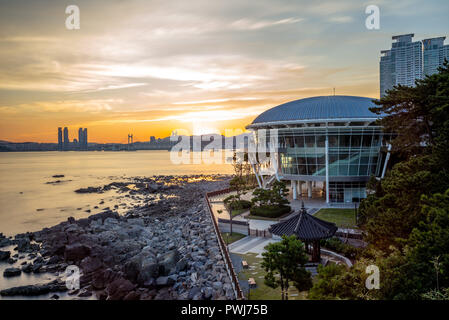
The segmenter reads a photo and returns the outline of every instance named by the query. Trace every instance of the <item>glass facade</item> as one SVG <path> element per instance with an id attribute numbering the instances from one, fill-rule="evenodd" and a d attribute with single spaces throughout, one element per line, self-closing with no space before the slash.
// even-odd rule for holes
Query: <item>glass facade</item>
<path id="1" fill-rule="evenodd" d="M 361 198 L 366 198 L 366 182 L 329 182 L 329 188 L 330 202 L 359 202 Z"/>
<path id="2" fill-rule="evenodd" d="M 357 202 L 366 197 L 366 183 L 371 175 L 379 177 L 382 173 L 384 158 L 380 149 L 386 146 L 386 141 L 390 137 L 383 134 L 381 127 L 372 125 L 367 126 L 360 123 L 353 122 L 344 124 L 336 122 L 328 125 L 320 124 L 310 124 L 306 127 L 279 128 L 277 132 L 279 161 L 279 171 L 283 178 L 288 180 L 311 181 L 326 181 L 326 136 L 328 144 L 329 202 Z"/>
<path id="3" fill-rule="evenodd" d="M 289 175 L 326 176 L 325 147 L 326 134 L 328 135 L 329 147 L 328 152 L 329 160 L 329 177 L 340 177 L 355 176 L 368 177 L 372 175 L 378 176 L 380 173 L 381 165 L 380 149 L 382 145 L 383 135 L 379 127 L 369 127 L 308 128 L 279 129 L 278 136 L 279 141 L 280 171 L 285 175 Z"/>

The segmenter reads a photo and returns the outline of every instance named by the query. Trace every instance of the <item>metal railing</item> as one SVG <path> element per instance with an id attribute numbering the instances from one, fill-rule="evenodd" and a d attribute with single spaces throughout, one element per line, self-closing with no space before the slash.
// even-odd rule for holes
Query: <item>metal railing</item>
<path id="1" fill-rule="evenodd" d="M 225 262 L 227 271 L 231 279 L 233 288 L 237 299 L 245 299 L 243 292 L 241 289 L 238 279 L 231 260 L 227 246 L 224 241 L 219 230 L 217 222 L 215 218 L 209 201 L 209 197 L 211 197 L 222 194 L 228 193 L 232 191 L 232 189 L 228 188 L 227 189 L 219 190 L 207 193 L 205 197 L 210 216 L 214 226 L 215 233 L 217 237 L 220 249 Z"/>

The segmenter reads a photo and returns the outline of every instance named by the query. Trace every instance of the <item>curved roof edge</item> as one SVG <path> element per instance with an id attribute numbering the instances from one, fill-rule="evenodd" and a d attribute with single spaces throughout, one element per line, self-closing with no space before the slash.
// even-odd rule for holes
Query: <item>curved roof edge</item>
<path id="1" fill-rule="evenodd" d="M 305 123 L 309 122 L 324 121 L 330 122 L 338 120 L 339 121 L 373 121 L 383 117 L 383 114 L 379 115 L 370 111 L 369 108 L 377 106 L 373 103 L 374 98 L 361 97 L 357 96 L 319 96 L 296 100 L 285 103 L 272 108 L 265 111 L 255 118 L 249 127 L 254 127 L 259 125 Z"/>

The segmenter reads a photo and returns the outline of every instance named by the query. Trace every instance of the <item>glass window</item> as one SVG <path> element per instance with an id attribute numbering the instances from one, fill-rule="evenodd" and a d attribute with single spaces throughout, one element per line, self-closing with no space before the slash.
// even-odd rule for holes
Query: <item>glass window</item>
<path id="1" fill-rule="evenodd" d="M 374 134 L 373 145 L 374 146 L 380 146 L 381 138 L 382 137 L 378 134 L 376 134 L 375 136 Z"/>
<path id="2" fill-rule="evenodd" d="M 358 174 L 358 165 L 350 165 L 349 170 L 349 175 L 352 176 L 357 176 Z"/>
<path id="3" fill-rule="evenodd" d="M 332 163 L 334 163 L 338 161 L 338 154 L 329 154 L 329 161 L 330 165 Z"/>
<path id="4" fill-rule="evenodd" d="M 307 157 L 307 164 L 316 164 L 316 157 L 314 156 L 311 156 Z"/>
<path id="5" fill-rule="evenodd" d="M 368 165 L 360 165 L 359 171 L 359 175 L 362 176 L 367 176 L 368 174 Z"/>
<path id="6" fill-rule="evenodd" d="M 352 136 L 351 137 L 351 148 L 359 148 L 361 145 L 362 136 L 358 135 L 354 135 Z"/>
<path id="7" fill-rule="evenodd" d="M 298 174 L 298 167 L 297 165 L 293 165 L 291 169 L 291 174 L 295 174 L 294 175 Z"/>
<path id="8" fill-rule="evenodd" d="M 371 145 L 372 135 L 364 135 L 363 138 L 362 146 L 365 147 L 370 147 Z"/>
<path id="9" fill-rule="evenodd" d="M 363 165 L 367 165 L 369 164 L 369 160 L 370 160 L 369 156 L 363 156 L 362 155 L 360 164 Z"/>
<path id="10" fill-rule="evenodd" d="M 325 166 L 323 165 L 317 165 L 317 172 L 316 174 L 320 176 L 325 176 L 326 172 L 325 171 Z"/>
<path id="11" fill-rule="evenodd" d="M 307 172 L 306 165 L 299 165 L 298 168 L 298 174 L 301 175 L 307 175 Z"/>
<path id="12" fill-rule="evenodd" d="M 360 157 L 360 153 L 358 152 L 351 152 L 350 154 L 349 161 L 351 165 L 358 165 L 359 163 Z"/>
<path id="13" fill-rule="evenodd" d="M 325 141 L 326 137 L 322 135 L 318 136 L 317 137 L 317 147 L 325 147 Z"/>
<path id="14" fill-rule="evenodd" d="M 338 174 L 338 165 L 336 164 L 330 164 L 329 167 L 329 175 L 332 176 L 337 176 Z"/>
<path id="15" fill-rule="evenodd" d="M 305 141 L 306 147 L 315 147 L 315 136 L 305 136 Z"/>
<path id="16" fill-rule="evenodd" d="M 308 174 L 311 175 L 315 174 L 316 172 L 316 165 L 314 164 L 309 164 L 308 167 Z"/>
<path id="17" fill-rule="evenodd" d="M 302 136 L 298 137 L 295 137 L 295 143 L 296 147 L 301 148 L 305 147 L 304 146 L 304 137 Z"/>
<path id="18" fill-rule="evenodd" d="M 291 137 L 286 137 L 286 146 L 292 148 L 294 147 L 293 138 Z"/>
<path id="19" fill-rule="evenodd" d="M 350 138 L 352 138 L 348 135 L 344 135 L 340 136 L 340 141 L 339 146 L 342 147 L 349 147 L 350 145 Z"/>
<path id="20" fill-rule="evenodd" d="M 319 154 L 317 154 L 317 164 L 325 164 L 325 155 Z"/>
<path id="21" fill-rule="evenodd" d="M 338 174 L 338 175 L 343 176 L 347 176 L 348 174 L 348 168 L 349 170 L 348 164 L 344 163 L 340 163 L 338 167 L 339 167 Z"/>
<path id="22" fill-rule="evenodd" d="M 329 147 L 338 147 L 339 139 L 338 135 L 330 135 L 329 138 Z"/>

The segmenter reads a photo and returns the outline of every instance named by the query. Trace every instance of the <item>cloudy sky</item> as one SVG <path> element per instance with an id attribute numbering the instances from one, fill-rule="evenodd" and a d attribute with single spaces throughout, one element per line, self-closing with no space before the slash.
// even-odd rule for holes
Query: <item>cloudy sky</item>
<path id="1" fill-rule="evenodd" d="M 126 142 L 128 133 L 134 133 L 135 140 L 149 140 L 149 136 L 165 137 L 174 129 L 184 129 L 192 133 L 243 129 L 260 112 L 284 102 L 305 97 L 332 94 L 334 86 L 337 94 L 379 97 L 378 63 L 381 50 L 390 48 L 392 34 L 415 33 L 415 39 L 449 35 L 449 2 L 445 0 L 348 1 L 228 0 L 162 0 L 69 0 L 0 0 L 0 140 L 56 142 L 57 126 L 68 126 L 73 140 L 78 127 L 88 127 L 90 142 Z M 380 30 L 368 30 L 365 26 L 365 7 L 375 3 L 380 9 Z M 73 3 L 79 7 L 81 21 L 80 30 L 67 30 L 65 8 Z"/>

